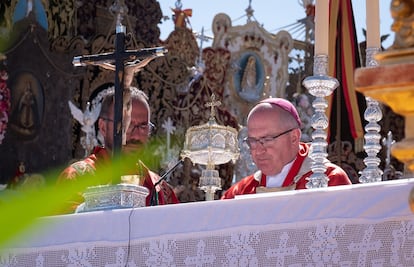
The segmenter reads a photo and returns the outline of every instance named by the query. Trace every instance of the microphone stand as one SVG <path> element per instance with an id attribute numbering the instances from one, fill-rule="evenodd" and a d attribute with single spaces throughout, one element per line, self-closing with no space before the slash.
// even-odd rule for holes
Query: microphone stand
<path id="1" fill-rule="evenodd" d="M 183 160 L 181 158 L 175 165 L 166 171 L 154 185 L 153 189 L 152 190 L 152 194 L 150 204 L 150 206 L 156 206 L 159 204 L 158 201 L 158 193 L 156 189 L 156 185 L 157 186 L 163 181 L 167 178 L 167 176 L 181 164 L 183 163 Z"/>

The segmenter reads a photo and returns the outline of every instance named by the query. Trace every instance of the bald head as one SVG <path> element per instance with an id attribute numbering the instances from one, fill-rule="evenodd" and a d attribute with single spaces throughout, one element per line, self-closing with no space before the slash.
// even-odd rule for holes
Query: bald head
<path id="1" fill-rule="evenodd" d="M 248 115 L 247 120 L 247 126 L 250 120 L 255 117 L 264 117 L 269 119 L 265 122 L 273 125 L 277 124 L 281 128 L 299 128 L 300 126 L 297 118 L 289 112 L 285 109 L 277 105 L 270 103 L 265 102 L 261 102 L 252 109 Z"/>

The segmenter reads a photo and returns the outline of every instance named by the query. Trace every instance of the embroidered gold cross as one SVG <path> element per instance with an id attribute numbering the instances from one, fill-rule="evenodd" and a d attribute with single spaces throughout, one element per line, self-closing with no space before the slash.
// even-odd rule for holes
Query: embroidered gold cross
<path id="1" fill-rule="evenodd" d="M 214 92 L 211 96 L 211 102 L 207 102 L 205 105 L 206 107 L 210 107 L 211 109 L 211 111 L 210 118 L 214 118 L 215 116 L 215 108 L 216 106 L 220 106 L 221 104 L 221 103 L 218 99 L 216 102 L 216 98 Z"/>

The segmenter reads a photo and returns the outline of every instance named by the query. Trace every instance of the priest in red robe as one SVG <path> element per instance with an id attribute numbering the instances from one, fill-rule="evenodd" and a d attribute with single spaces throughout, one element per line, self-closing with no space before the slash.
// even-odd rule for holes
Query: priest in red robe
<path id="1" fill-rule="evenodd" d="M 311 168 L 312 160 L 309 156 L 310 145 L 301 142 L 301 121 L 297 111 L 293 104 L 286 100 L 281 98 L 268 98 L 258 103 L 250 112 L 247 119 L 247 126 L 248 136 L 245 141 L 249 147 L 252 158 L 258 169 L 257 172 L 244 178 L 230 187 L 223 195 L 221 199 L 228 199 L 233 198 L 237 195 L 252 194 L 263 192 L 302 189 L 306 189 L 307 178 L 312 174 Z M 326 160 L 326 174 L 329 180 L 327 186 L 346 185 L 351 184 L 351 181 L 344 170 L 338 166 Z"/>
<path id="2" fill-rule="evenodd" d="M 93 173 L 101 166 L 111 164 L 111 153 L 113 145 L 113 135 L 114 99 L 113 95 L 107 95 L 103 101 L 100 115 L 98 121 L 98 125 L 100 133 L 104 142 L 104 146 L 99 146 L 94 149 L 93 153 L 84 159 L 73 163 L 62 172 L 59 177 L 57 183 L 67 183 L 81 178 L 84 173 Z M 151 132 L 152 125 L 150 121 L 150 108 L 147 100 L 147 96 L 140 90 L 133 88 L 131 90 L 131 110 L 126 123 L 124 118 L 124 123 L 127 129 L 125 135 L 126 140 L 122 147 L 122 153 L 132 153 L 143 148 L 143 144 L 147 143 Z M 158 205 L 171 204 L 179 203 L 178 199 L 169 184 L 165 181 L 160 182 L 156 187 L 156 191 L 154 189 L 154 184 L 158 183 L 160 176 L 146 167 L 140 160 L 133 166 L 123 166 L 123 175 L 129 175 L 134 174 L 140 176 L 140 185 L 146 187 L 150 192 L 146 199 L 146 205 L 149 206 L 155 192 L 157 193 Z M 61 212 L 66 213 L 75 211 L 79 204 L 83 202 L 82 191 L 70 201 L 68 206 Z M 109 184 L 121 181 L 121 177 L 117 177 L 118 181 L 112 181 L 111 176 L 109 181 L 99 181 L 103 184 Z"/>

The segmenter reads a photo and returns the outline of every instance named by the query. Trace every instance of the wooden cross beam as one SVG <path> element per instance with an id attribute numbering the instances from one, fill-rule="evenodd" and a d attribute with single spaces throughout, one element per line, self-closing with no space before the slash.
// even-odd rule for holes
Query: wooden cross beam
<path id="1" fill-rule="evenodd" d="M 125 50 L 125 27 L 120 23 L 120 19 L 117 19 L 119 23 L 116 28 L 115 51 L 110 53 L 106 53 L 91 55 L 87 55 L 74 57 L 72 64 L 75 66 L 80 66 L 95 65 L 103 67 L 103 68 L 115 71 L 115 78 L 114 85 L 115 89 L 114 98 L 114 122 L 113 145 L 113 155 L 114 155 L 120 152 L 122 147 L 122 127 L 124 86 L 129 88 L 133 75 L 137 72 L 154 58 L 160 56 L 164 56 L 168 51 L 163 47 L 147 48 L 136 50 Z"/>

